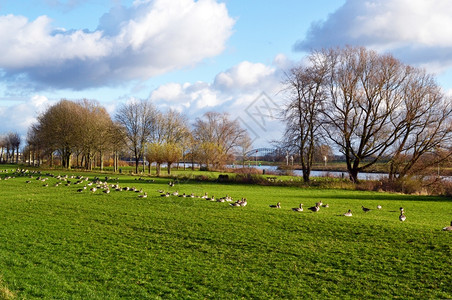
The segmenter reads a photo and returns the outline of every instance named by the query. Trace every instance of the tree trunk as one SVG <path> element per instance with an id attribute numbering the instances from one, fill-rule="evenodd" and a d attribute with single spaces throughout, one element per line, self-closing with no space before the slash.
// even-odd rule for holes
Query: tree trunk
<path id="1" fill-rule="evenodd" d="M 101 150 L 99 155 L 100 161 L 100 170 L 103 171 L 104 164 L 103 159 L 103 153 Z"/>
<path id="2" fill-rule="evenodd" d="M 167 171 L 168 175 L 171 175 L 171 163 L 168 163 L 167 166 Z"/>
<path id="3" fill-rule="evenodd" d="M 161 164 L 159 163 L 157 163 L 156 168 L 156 174 L 158 178 L 160 176 L 160 172 Z"/>

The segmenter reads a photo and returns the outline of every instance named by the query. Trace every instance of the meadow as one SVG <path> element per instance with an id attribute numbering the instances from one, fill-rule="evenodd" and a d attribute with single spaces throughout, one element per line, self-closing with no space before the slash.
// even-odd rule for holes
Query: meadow
<path id="1" fill-rule="evenodd" d="M 0 166 L 4 170 L 0 175 L 0 298 L 13 299 L 222 299 L 382 298 L 427 299 L 452 298 L 452 232 L 441 231 L 452 221 L 452 198 L 420 196 L 346 190 L 252 185 L 184 180 L 170 187 L 171 178 L 163 178 L 102 174 L 60 170 L 44 171 L 40 174 L 14 174 L 12 166 Z M 200 198 L 162 197 L 159 190 L 200 195 L 231 196 L 235 200 L 247 197 L 246 207 L 233 207 L 227 202 L 208 201 Z M 112 190 L 108 195 L 100 188 L 95 192 L 77 190 L 98 178 L 103 182 L 105 176 L 111 176 L 107 183 L 141 189 L 149 195 L 145 199 L 137 192 Z M 330 206 L 315 213 L 305 209 L 320 201 Z M 400 207 L 404 207 L 407 220 L 403 223 L 398 220 Z M 89 179 L 77 185 L 75 176 L 80 175 Z M 303 212 L 291 211 L 302 202 L 305 208 Z M 282 208 L 275 209 L 268 206 L 281 201 Z M 342 216 L 349 208 L 353 211 L 353 217 Z M 362 206 L 372 209 L 363 213 Z"/>

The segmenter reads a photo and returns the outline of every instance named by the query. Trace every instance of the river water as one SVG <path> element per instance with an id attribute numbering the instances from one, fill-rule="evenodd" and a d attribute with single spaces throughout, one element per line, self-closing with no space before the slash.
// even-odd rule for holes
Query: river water
<path id="1" fill-rule="evenodd" d="M 330 171 L 311 171 L 310 177 L 336 177 L 340 178 L 341 177 L 348 178 L 348 172 Z M 388 178 L 388 174 L 384 173 L 379 173 L 359 172 L 358 175 L 358 180 L 378 180 Z M 250 166 L 260 170 L 272 171 L 273 172 L 278 172 L 278 166 L 273 166 L 263 165 L 261 166 Z M 302 170 L 293 170 L 294 176 L 302 176 Z M 447 181 L 452 181 L 452 176 L 441 176 L 441 178 Z"/>

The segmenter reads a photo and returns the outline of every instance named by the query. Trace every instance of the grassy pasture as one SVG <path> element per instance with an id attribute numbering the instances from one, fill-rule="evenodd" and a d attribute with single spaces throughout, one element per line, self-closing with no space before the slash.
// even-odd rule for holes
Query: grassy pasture
<path id="1" fill-rule="evenodd" d="M 24 298 L 91 299 L 149 298 L 154 299 L 215 299 L 345 298 L 452 298 L 452 233 L 440 231 L 452 220 L 452 199 L 355 191 L 308 189 L 185 181 L 170 188 L 166 178 L 155 178 L 154 182 L 138 181 L 136 177 L 123 175 L 109 182 L 143 189 L 150 196 L 138 199 L 138 193 L 127 191 L 106 193 L 76 192 L 86 183 L 54 186 L 59 180 L 51 177 L 45 182 L 24 176 L 3 180 L 12 172 L 0 175 L 0 297 Z M 237 199 L 248 198 L 247 207 L 232 207 L 227 203 L 213 202 L 195 198 L 161 197 L 158 189 L 201 195 L 207 192 L 218 197 L 229 195 Z M 330 205 L 314 214 L 306 209 L 320 200 Z M 400 206 L 405 208 L 407 220 L 403 223 L 398 220 Z M 54 174 L 76 175 L 77 171 L 50 171 Z M 302 201 L 306 211 L 298 213 L 292 211 Z M 348 218 L 341 215 L 351 208 L 354 217 Z M 282 209 L 273 209 L 268 206 L 280 201 Z M 93 180 L 97 173 L 81 173 Z M 362 205 L 373 209 L 366 214 L 361 209 Z M 375 209 L 378 204 L 382 205 L 382 210 Z"/>

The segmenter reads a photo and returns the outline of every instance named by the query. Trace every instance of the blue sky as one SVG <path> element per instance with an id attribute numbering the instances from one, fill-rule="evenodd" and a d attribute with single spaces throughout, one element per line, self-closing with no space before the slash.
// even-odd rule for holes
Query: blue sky
<path id="1" fill-rule="evenodd" d="M 281 98 L 281 81 L 284 71 L 296 64 L 313 48 L 349 45 L 362 45 L 379 51 L 392 53 L 404 62 L 425 68 L 430 72 L 437 74 L 439 82 L 448 93 L 452 88 L 450 79 L 452 72 L 452 9 L 448 0 L 337 0 L 299 1 L 239 0 L 33 0 L 26 1 L 0 0 L 0 134 L 15 130 L 24 136 L 38 114 L 60 99 L 93 99 L 99 101 L 113 115 L 119 104 L 136 99 L 149 99 L 162 110 L 172 108 L 184 112 L 192 120 L 210 110 L 227 111 L 248 129 L 256 145 L 267 145 L 269 140 L 278 138 L 282 128 L 275 119 L 277 110 L 285 100 Z"/>

